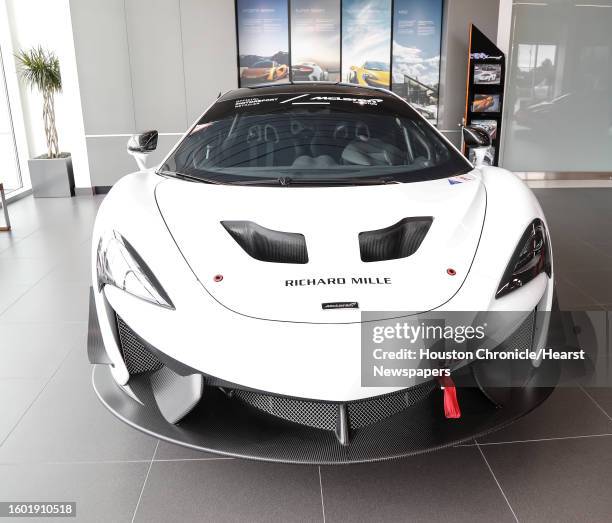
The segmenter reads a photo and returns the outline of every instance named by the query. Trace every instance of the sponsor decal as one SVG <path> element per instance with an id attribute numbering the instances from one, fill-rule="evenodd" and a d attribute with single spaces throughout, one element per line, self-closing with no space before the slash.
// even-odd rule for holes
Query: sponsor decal
<path id="1" fill-rule="evenodd" d="M 358 302 L 329 302 L 325 303 L 322 303 L 322 310 L 341 309 L 358 309 L 359 307 Z"/>
<path id="2" fill-rule="evenodd" d="M 364 277 L 355 276 L 351 277 L 339 277 L 317 278 L 289 279 L 285 281 L 285 287 L 321 286 L 348 285 L 391 285 L 392 283 L 390 277 Z"/>
<path id="3" fill-rule="evenodd" d="M 272 98 L 251 98 L 239 99 L 235 101 L 235 108 L 245 107 L 256 106 L 262 103 L 276 102 L 279 99 L 276 97 Z"/>
<path id="4" fill-rule="evenodd" d="M 310 99 L 314 101 L 331 101 L 350 102 L 359 105 L 363 106 L 365 105 L 376 106 L 384 101 L 382 99 L 372 98 L 355 98 L 339 96 L 315 96 Z"/>
<path id="5" fill-rule="evenodd" d="M 491 59 L 500 60 L 504 57 L 502 56 L 492 56 L 486 53 L 482 52 L 477 52 L 479 53 L 471 53 L 470 58 L 474 60 L 487 59 Z"/>
<path id="6" fill-rule="evenodd" d="M 463 183 L 465 182 L 474 180 L 476 178 L 472 175 L 470 174 L 466 174 L 464 175 L 454 176 L 449 178 L 448 181 L 449 184 L 452 185 Z"/>

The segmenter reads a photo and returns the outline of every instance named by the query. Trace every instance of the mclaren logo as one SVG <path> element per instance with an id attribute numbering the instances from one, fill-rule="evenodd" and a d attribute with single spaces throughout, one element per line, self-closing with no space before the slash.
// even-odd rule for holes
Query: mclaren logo
<path id="1" fill-rule="evenodd" d="M 346 285 L 391 285 L 392 283 L 390 277 L 331 277 L 327 278 L 317 278 L 293 279 L 285 280 L 285 287 L 321 286 Z"/>
<path id="2" fill-rule="evenodd" d="M 358 302 L 329 302 L 325 303 L 322 303 L 322 310 L 341 309 L 358 309 L 359 307 Z"/>

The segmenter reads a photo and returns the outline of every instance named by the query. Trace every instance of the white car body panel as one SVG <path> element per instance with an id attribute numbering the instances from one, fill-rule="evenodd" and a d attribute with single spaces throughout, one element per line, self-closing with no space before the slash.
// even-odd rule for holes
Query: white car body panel
<path id="1" fill-rule="evenodd" d="M 130 379 L 117 345 L 115 329 L 107 304 L 130 323 L 131 328 L 161 352 L 201 372 L 237 384 L 282 395 L 332 401 L 349 401 L 387 393 L 398 389 L 360 386 L 360 322 L 359 313 L 356 309 L 321 311 L 322 301 L 357 300 L 366 310 L 405 311 L 438 308 L 445 310 L 551 310 L 553 281 L 544 274 L 503 298 L 494 299 L 500 279 L 527 225 L 535 218 L 545 219 L 537 200 L 519 179 L 503 169 L 484 167 L 473 172 L 474 179 L 453 185 L 446 179 L 430 182 L 346 188 L 273 188 L 206 186 L 187 181 L 169 180 L 149 171 L 126 176 L 114 186 L 100 207 L 93 234 L 93 282 L 97 281 L 95 261 L 99 238 L 109 231 L 117 231 L 133 245 L 169 294 L 177 310 L 158 307 L 108 285 L 94 291 L 101 331 L 116 382 L 124 386 Z M 272 229 L 305 234 L 312 264 L 286 266 L 250 259 L 219 224 L 220 220 L 248 219 Z M 434 224 L 414 259 L 367 263 L 360 262 L 357 232 L 390 226 L 404 217 L 433 214 Z M 280 284 L 288 277 L 296 278 L 306 270 L 316 276 L 321 272 L 372 275 L 390 273 L 396 293 L 365 286 L 347 294 L 348 288 L 328 289 L 320 286 L 290 289 L 301 295 L 299 300 Z M 213 275 L 223 273 L 225 288 L 214 287 Z M 453 278 L 445 273 L 447 266 L 458 270 Z M 433 229 L 442 222 L 449 230 Z M 429 256 L 420 260 L 421 249 Z"/>
<path id="2" fill-rule="evenodd" d="M 192 269 L 210 294 L 229 309 L 253 317 L 284 321 L 326 323 L 359 322 L 361 310 L 380 311 L 423 311 L 438 307 L 450 299 L 459 289 L 468 272 L 478 245 L 485 213 L 486 195 L 478 176 L 467 176 L 465 182 L 451 185 L 447 179 L 419 183 L 327 188 L 244 187 L 197 184 L 188 184 L 179 180 L 167 180 L 158 185 L 156 191 L 157 200 L 168 227 Z M 255 260 L 246 253 L 221 225 L 221 220 L 249 220 L 272 230 L 301 233 L 305 236 L 309 257 L 308 264 L 271 263 Z M 367 263 L 361 262 L 358 237 L 360 232 L 388 227 L 407 217 L 433 216 L 431 228 L 416 253 L 407 258 Z M 323 280 L 346 277 L 345 285 L 328 284 L 288 286 L 286 280 Z M 357 301 L 361 309 L 322 310 L 322 302 Z M 369 278 L 372 284 L 352 283 L 354 278 Z M 215 274 L 223 274 L 222 282 L 212 281 Z M 455 269 L 456 275 L 448 276 L 447 268 Z"/>

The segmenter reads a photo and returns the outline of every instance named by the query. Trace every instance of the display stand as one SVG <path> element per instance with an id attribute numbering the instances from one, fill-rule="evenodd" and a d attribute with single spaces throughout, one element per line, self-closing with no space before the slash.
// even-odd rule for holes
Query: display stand
<path id="1" fill-rule="evenodd" d="M 0 226 L 0 232 L 6 232 L 11 230 L 10 218 L 9 217 L 5 194 L 3 183 L 0 183 L 0 204 L 4 212 L 5 226 Z"/>
<path id="2" fill-rule="evenodd" d="M 476 126 L 481 128 L 487 132 L 491 138 L 491 146 L 485 155 L 485 163 L 492 165 L 498 165 L 502 118 L 504 85 L 505 81 L 505 54 L 475 26 L 471 24 L 470 31 L 470 41 L 467 80 L 467 88 L 464 121 L 464 125 Z M 470 151 L 464 144 L 463 151 L 468 158 L 474 155 L 474 151 Z"/>

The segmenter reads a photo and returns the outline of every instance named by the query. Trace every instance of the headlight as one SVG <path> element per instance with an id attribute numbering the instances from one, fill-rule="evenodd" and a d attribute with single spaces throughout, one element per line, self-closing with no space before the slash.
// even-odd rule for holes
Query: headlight
<path id="1" fill-rule="evenodd" d="M 99 291 L 106 284 L 111 285 L 145 301 L 167 308 L 174 309 L 172 302 L 149 268 L 129 242 L 118 233 L 114 231 L 111 235 L 101 237 L 97 251 L 97 274 Z"/>
<path id="2" fill-rule="evenodd" d="M 496 298 L 499 298 L 522 286 L 532 280 L 541 273 L 545 272 L 550 278 L 551 274 L 551 258 L 549 241 L 546 230 L 543 223 L 540 219 L 535 219 L 526 229 L 507 267 L 496 293 Z"/>

